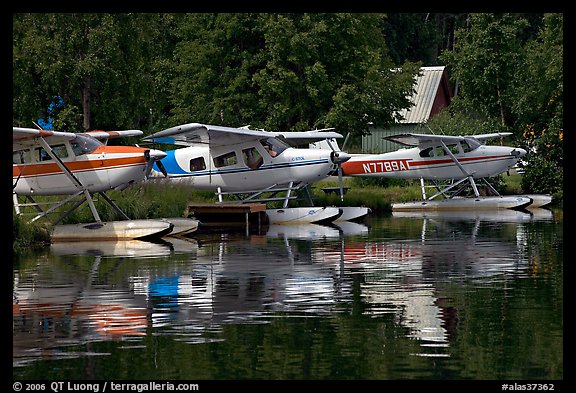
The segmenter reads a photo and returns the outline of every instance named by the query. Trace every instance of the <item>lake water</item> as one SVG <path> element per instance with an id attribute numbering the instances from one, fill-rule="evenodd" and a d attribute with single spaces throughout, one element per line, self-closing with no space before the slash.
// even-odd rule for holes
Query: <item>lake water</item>
<path id="1" fill-rule="evenodd" d="M 13 380 L 406 380 L 462 380 L 561 381 L 563 377 L 563 209 L 539 209 L 529 213 L 511 211 L 440 214 L 407 213 L 368 218 L 362 223 L 343 223 L 336 226 L 272 226 L 255 233 L 238 232 L 203 234 L 157 243 L 139 241 L 117 242 L 55 243 L 47 252 L 16 258 L 13 267 Z"/>

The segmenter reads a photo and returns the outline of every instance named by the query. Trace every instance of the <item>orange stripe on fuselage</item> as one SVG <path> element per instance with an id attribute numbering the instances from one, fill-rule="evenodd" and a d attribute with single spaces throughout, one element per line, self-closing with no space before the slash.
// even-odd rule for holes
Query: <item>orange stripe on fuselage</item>
<path id="1" fill-rule="evenodd" d="M 130 157 L 102 158 L 100 159 L 94 158 L 87 160 L 69 161 L 63 162 L 72 172 L 97 170 L 106 169 L 111 169 L 115 167 L 138 165 L 145 163 L 144 155 L 143 153 L 145 149 L 135 147 L 117 146 L 100 146 L 89 155 L 101 154 L 104 153 L 109 154 L 122 153 L 126 154 L 135 153 L 141 153 L 141 155 Z M 54 161 L 43 163 L 28 164 L 20 165 L 13 165 L 13 177 L 19 176 L 21 172 L 24 177 L 33 176 L 55 174 L 63 173 L 62 171 Z"/>

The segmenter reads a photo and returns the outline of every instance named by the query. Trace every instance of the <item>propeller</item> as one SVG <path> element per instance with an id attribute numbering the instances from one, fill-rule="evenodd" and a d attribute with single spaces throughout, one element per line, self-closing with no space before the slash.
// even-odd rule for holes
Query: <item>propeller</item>
<path id="1" fill-rule="evenodd" d="M 340 198 L 342 202 L 344 198 L 343 185 L 343 177 L 342 164 L 350 159 L 351 155 L 340 150 L 336 150 L 334 146 L 331 143 L 329 139 L 325 139 L 332 150 L 331 157 L 331 161 L 337 165 L 337 170 Z M 346 136 L 344 144 L 345 144 L 349 136 Z"/>
<path id="2" fill-rule="evenodd" d="M 154 163 L 156 163 L 158 167 L 164 176 L 167 177 L 167 173 L 165 168 L 161 161 L 162 158 L 166 157 L 167 153 L 163 151 L 154 149 L 148 149 L 144 151 L 144 156 L 147 163 L 145 170 L 145 178 L 148 179 L 152 170 Z"/>

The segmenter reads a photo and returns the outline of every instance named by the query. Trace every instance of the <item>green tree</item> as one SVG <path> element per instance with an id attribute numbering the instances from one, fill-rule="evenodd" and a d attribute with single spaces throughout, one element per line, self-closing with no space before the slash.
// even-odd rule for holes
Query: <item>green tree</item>
<path id="1" fill-rule="evenodd" d="M 383 22 L 383 31 L 390 56 L 395 65 L 399 66 L 407 60 L 415 62 L 422 62 L 426 65 L 438 65 L 438 56 L 445 48 L 451 48 L 454 24 L 461 14 L 414 13 L 388 13 Z"/>
<path id="2" fill-rule="evenodd" d="M 525 192 L 556 192 L 562 189 L 563 143 L 563 14 L 546 14 L 542 16 L 518 14 L 471 14 L 470 26 L 456 31 L 456 46 L 454 51 L 445 51 L 441 56 L 449 65 L 460 88 L 451 108 L 451 112 L 461 112 L 476 118 L 499 119 L 502 131 L 513 131 L 517 142 L 529 150 L 528 163 L 522 185 Z"/>
<path id="3" fill-rule="evenodd" d="M 453 51 L 445 51 L 439 57 L 449 65 L 453 79 L 457 79 L 460 98 L 453 103 L 466 111 L 475 112 L 500 119 L 501 128 L 505 129 L 513 124 L 511 117 L 511 110 L 513 103 L 512 86 L 517 70 L 521 67 L 522 39 L 524 30 L 528 25 L 528 21 L 517 14 L 470 14 L 470 28 L 460 28 L 455 33 L 456 44 Z"/>
<path id="4" fill-rule="evenodd" d="M 171 113 L 170 125 L 195 121 L 211 123 L 223 123 L 229 125 L 245 125 L 257 119 L 258 102 L 256 88 L 252 80 L 252 74 L 259 68 L 262 61 L 260 52 L 264 45 L 264 38 L 258 27 L 259 16 L 252 14 L 185 14 L 179 24 L 176 33 L 178 40 L 174 54 L 174 75 L 170 81 Z"/>
<path id="5" fill-rule="evenodd" d="M 532 148 L 546 135 L 554 134 L 555 138 L 544 141 L 547 145 L 540 153 L 561 166 L 562 162 L 561 150 L 563 123 L 563 14 L 546 14 L 543 18 L 543 25 L 536 38 L 529 41 L 525 46 L 523 62 L 524 66 L 518 72 L 513 91 L 514 97 L 512 109 L 516 119 L 515 128 L 523 131 L 522 137 L 527 146 Z"/>
<path id="6" fill-rule="evenodd" d="M 155 78 L 160 77 L 166 68 L 158 67 L 171 51 L 170 17 L 156 14 L 35 14 L 14 14 L 13 19 L 13 123 L 30 127 L 32 121 L 45 116 L 47 108 L 55 96 L 63 97 L 64 107 L 54 118 L 54 127 L 61 130 L 85 130 L 93 128 L 139 127 L 151 118 L 149 114 L 151 108 L 161 113 L 166 111 L 167 99 L 162 96 L 162 87 Z"/>
<path id="7" fill-rule="evenodd" d="M 395 112 L 410 105 L 406 97 L 412 89 L 413 78 L 419 66 L 408 62 L 400 69 L 396 69 L 388 57 L 381 28 L 382 14 L 195 14 L 186 16 L 179 31 L 180 41 L 176 49 L 176 76 L 172 84 L 173 122 L 204 121 L 208 122 L 219 121 L 228 125 L 246 125 L 269 129 L 300 130 L 318 127 L 334 127 L 341 132 L 366 133 L 370 124 L 384 125 L 393 122 Z"/>

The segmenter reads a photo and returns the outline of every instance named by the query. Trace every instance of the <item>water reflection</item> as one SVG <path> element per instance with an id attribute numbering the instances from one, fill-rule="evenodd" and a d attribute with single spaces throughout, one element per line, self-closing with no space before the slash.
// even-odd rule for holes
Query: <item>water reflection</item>
<path id="1" fill-rule="evenodd" d="M 461 318 L 451 299 L 453 287 L 460 282 L 459 290 L 469 291 L 475 285 L 500 286 L 509 276 L 531 275 L 530 263 L 534 255 L 530 240 L 534 234 L 527 223 L 553 221 L 552 211 L 541 209 L 531 213 L 504 211 L 497 214 L 474 212 L 453 214 L 403 213 L 365 223 L 340 223 L 333 225 L 270 226 L 265 233 L 247 236 L 238 234 L 199 234 L 191 238 L 172 238 L 156 243 L 139 241 L 54 243 L 49 253 L 21 262 L 13 277 L 13 366 L 23 366 L 34 361 L 109 354 L 92 349 L 91 343 L 103 341 L 118 342 L 118 348 L 145 348 L 145 337 L 171 337 L 184 345 L 222 342 L 224 325 L 270 324 L 276 318 L 332 318 L 341 313 L 374 320 L 393 320 L 395 337 L 417 341 L 419 350 L 412 348 L 408 356 L 432 358 L 449 358 L 454 355 L 451 349 Z M 358 323 L 358 336 L 366 335 L 362 324 Z"/>

